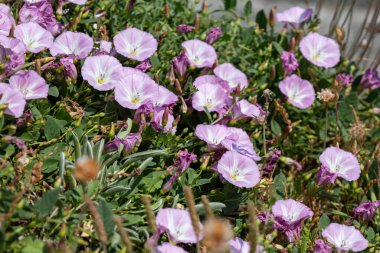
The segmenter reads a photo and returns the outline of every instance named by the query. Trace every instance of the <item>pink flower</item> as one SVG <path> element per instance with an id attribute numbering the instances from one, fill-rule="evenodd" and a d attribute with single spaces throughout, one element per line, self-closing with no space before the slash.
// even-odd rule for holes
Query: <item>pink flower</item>
<path id="1" fill-rule="evenodd" d="M 299 65 L 294 53 L 285 51 L 284 50 L 281 54 L 281 57 L 283 69 L 285 74 L 288 75 L 292 74 L 298 67 Z"/>
<path id="2" fill-rule="evenodd" d="M 116 136 L 114 140 L 109 142 L 106 144 L 106 148 L 108 152 L 112 152 L 118 150 L 119 146 L 123 145 L 123 150 L 127 153 L 128 153 L 133 150 L 133 149 L 140 140 L 141 142 L 141 134 L 139 133 L 131 133 L 122 138 Z"/>
<path id="3" fill-rule="evenodd" d="M 274 227 L 278 230 L 285 233 L 289 242 L 294 242 L 295 238 L 293 237 L 295 236 L 299 237 L 302 227 L 302 222 L 307 219 L 314 215 L 313 211 L 308 207 L 302 203 L 291 199 L 281 200 L 276 201 L 272 208 L 272 213 L 274 217 L 275 222 Z"/>
<path id="4" fill-rule="evenodd" d="M 158 253 L 186 253 L 188 252 L 184 250 L 180 247 L 173 245 L 169 243 L 164 243 L 158 246 L 157 247 L 155 252 Z"/>
<path id="5" fill-rule="evenodd" d="M 9 34 L 12 28 L 15 24 L 14 18 L 12 16 L 10 11 L 10 7 L 4 4 L 0 3 L 0 35 L 9 36 Z"/>
<path id="6" fill-rule="evenodd" d="M 56 19 L 52 5 L 49 0 L 44 0 L 42 1 L 30 1 L 23 5 L 19 12 L 19 19 L 21 23 L 33 22 L 37 23 L 50 32 L 54 35 L 58 34 L 63 29 L 63 25 L 59 23 Z"/>
<path id="7" fill-rule="evenodd" d="M 227 135 L 222 141 L 221 144 L 228 150 L 237 152 L 250 158 L 256 161 L 260 161 L 260 158 L 255 151 L 251 140 L 247 133 L 243 130 L 239 128 L 232 127 L 228 127 L 227 129 L 229 133 Z"/>
<path id="8" fill-rule="evenodd" d="M 360 166 L 356 157 L 352 153 L 348 152 L 336 147 L 330 147 L 324 150 L 319 159 L 322 164 L 320 169 L 317 174 L 317 182 L 321 185 L 329 183 L 333 183 L 337 177 L 342 177 L 348 181 L 352 181 L 357 180 L 360 176 L 361 171 Z"/>
<path id="9" fill-rule="evenodd" d="M 53 44 L 50 47 L 50 52 L 52 56 L 62 55 L 73 56 L 77 57 L 80 59 L 86 58 L 92 50 L 94 43 L 92 38 L 86 34 L 77 32 L 66 31 L 57 37 Z"/>
<path id="10" fill-rule="evenodd" d="M 247 100 L 243 99 L 244 100 L 241 100 L 237 103 L 236 104 L 233 109 L 233 118 L 234 120 L 238 120 L 248 118 L 255 119 L 259 118 L 262 114 L 262 108 L 257 105 L 249 103 Z"/>
<path id="11" fill-rule="evenodd" d="M 163 119 L 165 112 L 165 108 L 156 108 L 154 111 L 154 113 L 151 122 L 152 126 L 158 131 L 162 131 L 165 133 L 169 132 L 174 133 L 176 132 L 177 128 L 176 126 L 173 126 L 174 121 L 174 117 L 171 113 L 167 112 L 168 114 L 167 122 L 165 122 L 165 127 L 163 124 Z"/>
<path id="12" fill-rule="evenodd" d="M 368 241 L 364 237 L 359 230 L 358 230 L 353 226 L 348 226 L 341 224 L 331 223 L 323 230 L 322 235 L 326 240 L 334 246 L 337 250 L 346 252 L 350 251 L 357 252 L 365 250 L 368 246 Z"/>
<path id="13" fill-rule="evenodd" d="M 209 148 L 213 150 L 218 149 L 222 147 L 221 143 L 225 138 L 226 136 L 230 134 L 227 127 L 226 126 L 217 124 L 213 125 L 206 125 L 200 124 L 196 126 L 195 135 L 200 139 L 204 141 L 208 144 Z"/>
<path id="14" fill-rule="evenodd" d="M 248 85 L 248 80 L 245 74 L 231 64 L 229 63 L 225 63 L 216 67 L 214 70 L 215 75 L 221 79 L 228 82 L 229 85 L 232 90 L 240 86 L 240 89 L 246 88 Z"/>
<path id="15" fill-rule="evenodd" d="M 258 167 L 254 161 L 246 156 L 240 154 L 236 152 L 231 151 L 227 151 L 220 159 L 217 165 L 217 170 L 225 180 L 238 187 L 252 188 L 260 182 L 260 173 Z"/>
<path id="16" fill-rule="evenodd" d="M 176 31 L 179 33 L 187 33 L 193 31 L 195 28 L 196 27 L 192 26 L 185 24 L 179 24 L 181 25 L 177 26 Z"/>
<path id="17" fill-rule="evenodd" d="M 327 244 L 321 239 L 317 239 L 316 241 L 315 239 L 315 245 L 313 251 L 313 253 L 331 253 L 332 251 L 332 247 Z"/>
<path id="18" fill-rule="evenodd" d="M 222 36 L 222 32 L 221 27 L 212 27 L 208 33 L 207 34 L 205 40 L 205 42 L 211 45 L 215 43 L 217 41 L 220 36 Z"/>
<path id="19" fill-rule="evenodd" d="M 152 101 L 157 93 L 152 92 L 153 90 L 157 90 L 157 85 L 150 77 L 146 75 L 136 74 L 129 74 L 120 79 L 119 83 L 115 88 L 115 100 L 122 106 L 129 109 L 136 109 L 145 104 Z"/>
<path id="20" fill-rule="evenodd" d="M 82 67 L 82 73 L 83 79 L 87 81 L 91 86 L 98 90 L 103 91 L 109 90 L 114 88 L 123 74 L 123 70 L 122 66 L 119 61 L 115 58 L 111 56 L 105 55 L 95 56 L 87 57 Z"/>
<path id="21" fill-rule="evenodd" d="M 301 109 L 305 109 L 309 107 L 313 104 L 315 97 L 315 92 L 313 87 L 309 81 L 301 79 L 301 78 L 295 75 L 291 75 L 282 80 L 279 85 L 280 90 L 287 98 L 290 103 L 296 107 Z"/>
<path id="22" fill-rule="evenodd" d="M 100 43 L 100 51 L 104 52 L 109 54 L 111 52 L 112 48 L 112 42 L 106 41 L 105 40 L 101 40 Z"/>
<path id="23" fill-rule="evenodd" d="M 297 6 L 288 9 L 282 12 L 277 13 L 276 16 L 278 22 L 281 22 L 285 24 L 288 24 L 295 29 L 300 27 L 301 24 L 309 20 L 311 17 L 313 13 L 312 9 L 308 8 L 309 9 L 305 9 Z"/>
<path id="24" fill-rule="evenodd" d="M 158 44 L 156 40 L 152 35 L 148 33 L 135 28 L 129 28 L 117 34 L 114 38 L 114 43 L 116 51 L 120 54 L 128 58 L 140 61 L 143 61 L 152 56 L 156 52 Z"/>
<path id="25" fill-rule="evenodd" d="M 69 2 L 79 5 L 83 5 L 88 1 L 86 0 L 68 0 Z"/>
<path id="26" fill-rule="evenodd" d="M 229 241 L 229 245 L 230 247 L 231 253 L 250 253 L 250 247 L 249 243 L 238 237 L 237 237 L 234 239 Z M 255 253 L 265 253 L 263 246 L 259 245 L 257 245 Z"/>
<path id="27" fill-rule="evenodd" d="M 196 243 L 197 241 L 196 235 L 193 228 L 189 212 L 185 210 L 169 208 L 163 208 L 159 210 L 159 211 L 156 217 L 156 222 L 159 228 L 166 232 L 171 240 L 175 242 L 190 243 Z M 202 229 L 203 230 L 202 224 L 199 224 Z M 199 241 L 202 237 L 200 235 Z"/>
<path id="28" fill-rule="evenodd" d="M 329 38 L 316 33 L 311 32 L 305 37 L 301 40 L 300 45 L 300 50 L 304 57 L 312 63 L 317 66 L 326 68 L 333 67 L 340 61 L 340 52 L 339 45 L 333 40 Z"/>
<path id="29" fill-rule="evenodd" d="M 188 59 L 190 66 L 200 68 L 208 67 L 211 68 L 214 64 L 217 58 L 217 55 L 214 48 L 208 44 L 202 41 L 198 40 L 194 39 L 196 40 L 189 40 L 182 43 L 182 47 L 185 49 L 185 53 Z"/>
<path id="30" fill-rule="evenodd" d="M 195 110 L 200 111 L 205 111 L 205 107 L 209 112 L 221 112 L 228 103 L 230 99 L 228 95 L 225 90 L 221 87 L 206 83 L 198 87 L 198 91 L 193 94 L 192 101 L 192 105 Z"/>
<path id="31" fill-rule="evenodd" d="M 0 36 L 0 50 L 1 54 L 0 63 L 5 63 L 4 68 L 5 70 L 3 74 L 5 75 L 9 74 L 15 69 L 21 66 L 25 63 L 25 58 L 26 48 L 23 42 L 17 39 L 8 37 L 1 35 Z"/>
<path id="32" fill-rule="evenodd" d="M 19 90 L 23 95 L 26 100 L 33 99 L 46 98 L 48 95 L 49 86 L 47 85 L 45 80 L 36 72 L 32 70 L 21 70 L 9 78 L 10 86 L 15 88 Z"/>
<path id="33" fill-rule="evenodd" d="M 166 88 L 160 85 L 157 85 L 156 89 L 153 91 L 151 92 L 155 93 L 152 100 L 154 106 L 156 107 L 169 106 L 174 104 L 178 101 L 178 97 L 172 92 L 170 91 Z"/>
<path id="34" fill-rule="evenodd" d="M 380 200 L 378 200 L 373 202 L 369 201 L 362 203 L 355 208 L 354 211 L 354 217 L 360 218 L 364 220 L 371 220 L 374 216 L 379 206 L 380 208 Z"/>
<path id="35" fill-rule="evenodd" d="M 19 90 L 14 88 L 9 85 L 4 83 L 0 83 L 0 105 L 5 105 L 6 107 L 4 113 L 18 118 L 22 116 L 26 103 L 26 102 L 23 96 Z"/>
<path id="36" fill-rule="evenodd" d="M 50 47 L 53 42 L 53 37 L 51 33 L 43 28 L 39 25 L 36 23 L 30 22 L 28 23 L 24 23 L 16 26 L 14 33 L 14 36 L 25 44 L 27 50 L 33 53 L 38 53 L 45 49 L 46 48 Z"/>
<path id="37" fill-rule="evenodd" d="M 203 75 L 196 78 L 193 83 L 193 86 L 197 88 L 201 86 L 206 84 L 210 85 L 214 85 L 222 88 L 229 94 L 231 90 L 231 89 L 227 82 L 214 75 Z"/>

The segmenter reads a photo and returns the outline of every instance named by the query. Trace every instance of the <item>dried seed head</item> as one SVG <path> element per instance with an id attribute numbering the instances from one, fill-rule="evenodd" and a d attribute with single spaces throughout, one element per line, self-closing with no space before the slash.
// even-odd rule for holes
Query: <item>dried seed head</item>
<path id="1" fill-rule="evenodd" d="M 278 99 L 276 99 L 274 100 L 275 104 L 275 108 L 277 112 L 279 112 L 282 117 L 283 121 L 288 125 L 291 125 L 292 122 L 290 121 L 289 116 L 285 109 L 280 103 Z"/>
<path id="2" fill-rule="evenodd" d="M 249 230 L 248 237 L 248 241 L 250 244 L 250 252 L 252 253 L 256 252 L 256 250 L 258 243 L 258 236 L 259 236 L 257 220 L 256 213 L 254 206 L 252 202 L 251 201 L 248 205 L 247 210 L 248 208 L 248 226 Z"/>
<path id="3" fill-rule="evenodd" d="M 275 6 L 273 6 L 270 11 L 269 16 L 269 24 L 272 28 L 274 26 L 275 22 L 275 16 L 277 7 Z"/>
<path id="4" fill-rule="evenodd" d="M 365 124 L 359 120 L 355 122 L 350 126 L 349 132 L 351 136 L 352 139 L 357 141 L 357 142 L 361 143 L 364 141 L 366 133 L 365 128 Z"/>
<path id="5" fill-rule="evenodd" d="M 128 235 L 128 231 L 123 228 L 122 220 L 120 217 L 116 216 L 113 219 L 116 225 L 116 229 L 125 246 L 127 247 L 127 252 L 131 253 L 135 252 L 133 250 L 132 243 Z"/>
<path id="6" fill-rule="evenodd" d="M 206 197 L 208 196 L 203 195 L 202 197 L 202 201 L 204 208 L 206 216 L 208 219 L 212 219 L 214 218 L 214 214 L 209 202 L 208 198 Z"/>
<path id="7" fill-rule="evenodd" d="M 317 94 L 318 99 L 325 103 L 327 103 L 334 100 L 335 96 L 331 89 L 325 88 L 327 89 L 322 89 L 320 93 L 319 91 Z"/>
<path id="8" fill-rule="evenodd" d="M 228 252 L 229 248 L 228 241 L 232 239 L 234 234 L 233 233 L 231 225 L 228 220 L 217 218 L 211 218 L 206 221 L 204 225 L 203 235 L 203 239 L 202 243 L 204 247 L 206 247 L 208 253 Z"/>
<path id="9" fill-rule="evenodd" d="M 194 25 L 193 25 L 195 29 L 194 29 L 195 31 L 199 30 L 200 20 L 200 18 L 199 13 L 196 13 L 194 21 Z"/>
<path id="10" fill-rule="evenodd" d="M 94 160 L 88 157 L 82 157 L 80 158 L 79 158 L 74 169 L 74 175 L 77 180 L 84 182 L 94 180 L 97 178 L 99 170 L 100 170 L 100 165 Z"/>
<path id="11" fill-rule="evenodd" d="M 342 27 L 337 26 L 335 29 L 336 37 L 339 44 L 342 45 L 344 41 L 345 35 L 345 33 Z"/>
<path id="12" fill-rule="evenodd" d="M 43 176 L 42 171 L 43 163 L 41 160 L 33 165 L 32 172 L 32 182 L 33 184 L 37 184 L 42 180 Z"/>

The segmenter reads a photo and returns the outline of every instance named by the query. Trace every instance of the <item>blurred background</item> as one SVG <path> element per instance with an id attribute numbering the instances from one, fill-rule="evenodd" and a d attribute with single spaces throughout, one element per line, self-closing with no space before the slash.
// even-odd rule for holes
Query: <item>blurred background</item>
<path id="1" fill-rule="evenodd" d="M 379 68 L 380 62 L 380 0 L 207 0 L 207 5 L 209 6 L 209 10 L 214 12 L 215 16 L 221 18 L 225 15 L 230 15 L 236 12 L 240 15 L 244 15 L 246 9 L 249 4 L 252 8 L 252 13 L 249 18 L 254 21 L 257 12 L 263 9 L 267 15 L 273 6 L 277 6 L 277 13 L 294 6 L 307 7 L 313 8 L 314 13 L 319 16 L 321 23 L 319 32 L 333 38 L 337 39 L 337 28 L 344 33 L 343 41 L 344 49 L 343 55 L 349 59 L 357 61 L 364 67 Z M 276 28 L 279 32 L 282 28 L 282 24 L 277 24 Z M 228 8 L 228 12 L 222 11 Z"/>

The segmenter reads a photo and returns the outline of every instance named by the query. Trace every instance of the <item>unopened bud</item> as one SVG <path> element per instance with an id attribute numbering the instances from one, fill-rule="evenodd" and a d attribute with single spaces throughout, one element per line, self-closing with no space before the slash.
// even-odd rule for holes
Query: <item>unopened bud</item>
<path id="1" fill-rule="evenodd" d="M 181 95 L 182 95 L 182 89 L 180 84 L 178 80 L 179 79 L 175 79 L 175 88 L 178 94 Z"/>
<path id="2" fill-rule="evenodd" d="M 193 30 L 198 31 L 199 29 L 200 20 L 199 13 L 196 13 L 194 21 L 194 27 L 195 29 Z"/>
<path id="3" fill-rule="evenodd" d="M 276 8 L 278 7 L 274 6 L 273 6 L 270 11 L 269 16 L 269 24 L 273 29 L 275 22 L 275 18 Z"/>
<path id="4" fill-rule="evenodd" d="M 207 11 L 207 2 L 208 1 L 204 0 L 202 6 L 202 12 L 204 15 Z"/>

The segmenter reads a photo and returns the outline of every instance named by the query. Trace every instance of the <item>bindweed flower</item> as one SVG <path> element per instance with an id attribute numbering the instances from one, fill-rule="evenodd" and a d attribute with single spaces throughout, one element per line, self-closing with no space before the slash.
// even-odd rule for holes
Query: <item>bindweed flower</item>
<path id="1" fill-rule="evenodd" d="M 50 52 L 52 56 L 63 55 L 72 56 L 76 57 L 80 59 L 86 58 L 93 48 L 94 44 L 93 39 L 85 33 L 66 31 L 57 37 L 54 42 L 50 47 Z"/>
<path id="2" fill-rule="evenodd" d="M 159 245 L 154 252 L 157 253 L 187 253 L 187 251 L 186 251 L 180 247 L 169 243 L 164 243 L 160 245 Z"/>
<path id="3" fill-rule="evenodd" d="M 320 155 L 319 159 L 321 163 L 321 167 L 316 175 L 316 179 L 319 185 L 322 185 L 335 182 L 336 178 L 341 177 L 349 181 L 353 181 L 358 179 L 361 173 L 360 166 L 356 157 L 351 153 L 343 150 L 336 147 L 329 147 Z"/>
<path id="4" fill-rule="evenodd" d="M 181 174 L 185 172 L 189 167 L 191 163 L 197 159 L 197 157 L 194 153 L 190 153 L 186 151 L 180 151 L 178 154 L 178 158 L 174 163 L 173 165 L 168 168 L 169 172 L 175 168 L 177 169 L 166 184 L 164 185 L 163 190 L 166 192 L 170 190 L 175 182 L 177 181 Z"/>
<path id="5" fill-rule="evenodd" d="M 46 98 L 48 95 L 49 86 L 47 85 L 45 80 L 36 72 L 32 70 L 20 70 L 15 74 L 10 77 L 9 82 L 10 86 L 19 90 L 23 95 L 25 100 L 44 98 Z"/>
<path id="6" fill-rule="evenodd" d="M 174 116 L 167 110 L 169 109 L 161 108 L 155 108 L 153 116 L 151 122 L 152 126 L 158 131 L 162 131 L 166 133 L 168 132 L 175 133 L 177 128 L 175 127 L 177 126 L 173 126 L 174 120 Z"/>
<path id="7" fill-rule="evenodd" d="M 297 6 L 296 7 L 292 7 L 282 12 L 280 12 L 276 13 L 276 17 L 277 21 L 286 24 L 290 25 L 292 28 L 297 29 L 305 22 L 307 22 L 311 17 L 314 11 L 310 8 L 305 9 Z"/>
<path id="8" fill-rule="evenodd" d="M 122 75 L 122 66 L 119 61 L 115 58 L 111 56 L 105 55 L 100 55 L 98 56 L 93 56 L 87 57 L 82 67 L 81 71 L 83 79 L 87 81 L 91 86 L 98 90 L 103 91 L 109 90 L 113 89 L 118 82 Z"/>
<path id="9" fill-rule="evenodd" d="M 68 57 L 67 57 L 59 59 L 61 64 L 62 64 L 65 76 L 67 81 L 72 82 L 76 81 L 78 76 L 77 69 L 72 58 Z"/>
<path id="10" fill-rule="evenodd" d="M 281 54 L 282 65 L 284 72 L 286 75 L 290 75 L 297 69 L 299 65 L 294 53 L 285 51 L 284 50 Z"/>
<path id="11" fill-rule="evenodd" d="M 73 3 L 78 5 L 82 5 L 86 4 L 87 0 L 67 0 L 71 3 Z"/>
<path id="12" fill-rule="evenodd" d="M 203 75 L 196 78 L 193 83 L 193 86 L 197 88 L 203 85 L 207 85 L 206 84 L 210 86 L 213 85 L 223 88 L 228 94 L 231 92 L 231 89 L 227 82 L 214 75 Z"/>
<path id="13" fill-rule="evenodd" d="M 206 125 L 200 124 L 196 126 L 195 134 L 196 136 L 207 143 L 209 148 L 212 150 L 218 149 L 223 147 L 221 143 L 229 133 L 228 129 L 226 126 L 217 124 L 213 125 Z"/>
<path id="14" fill-rule="evenodd" d="M 123 145 L 123 150 L 127 153 L 131 152 L 138 142 L 141 141 L 141 134 L 139 133 L 131 133 L 122 138 L 116 136 L 114 140 L 107 143 L 106 145 L 106 149 L 108 152 L 112 152 L 118 150 L 118 147 L 119 149 L 120 145 Z"/>
<path id="15" fill-rule="evenodd" d="M 17 89 L 15 89 L 9 85 L 4 83 L 0 83 L 0 104 L 3 108 L 4 105 L 6 108 L 4 112 L 6 114 L 13 116 L 17 118 L 20 117 L 23 113 L 26 103 L 26 102 L 21 92 Z"/>
<path id="16" fill-rule="evenodd" d="M 376 89 L 380 87 L 380 78 L 378 74 L 377 70 L 373 69 L 367 69 L 361 79 L 360 85 L 365 89 L 375 90 Z"/>
<path id="17" fill-rule="evenodd" d="M 271 173 L 275 167 L 277 163 L 280 158 L 282 153 L 281 150 L 275 149 L 269 151 L 269 156 L 265 163 L 263 173 L 264 171 L 264 176 L 265 174 L 267 175 Z"/>
<path id="18" fill-rule="evenodd" d="M 249 243 L 238 237 L 237 237 L 234 239 L 229 241 L 229 242 L 231 253 L 251 253 Z M 263 246 L 259 245 L 257 245 L 255 253 L 265 253 Z"/>
<path id="19" fill-rule="evenodd" d="M 178 97 L 172 92 L 163 86 L 159 85 L 157 85 L 156 89 L 153 91 L 151 92 L 155 93 L 155 94 L 152 99 L 153 106 L 157 107 L 168 106 L 174 105 L 178 100 Z"/>
<path id="20" fill-rule="evenodd" d="M 179 33 L 187 33 L 192 31 L 196 28 L 194 27 L 189 25 L 183 24 L 179 24 L 181 25 L 177 26 L 176 31 Z"/>
<path id="21" fill-rule="evenodd" d="M 362 203 L 354 209 L 354 217 L 362 219 L 367 221 L 372 219 L 374 216 L 378 207 L 380 207 L 380 200 L 378 200 L 373 202 L 369 201 Z"/>
<path id="22" fill-rule="evenodd" d="M 332 251 L 332 247 L 327 244 L 321 239 L 317 239 L 316 241 L 315 239 L 315 244 L 314 246 L 313 253 L 331 253 Z"/>
<path id="23" fill-rule="evenodd" d="M 26 48 L 23 42 L 19 40 L 14 38 L 10 38 L 2 35 L 0 35 L 0 51 L 1 53 L 0 64 L 4 64 L 4 71 L 3 75 L 5 75 L 9 74 L 14 70 L 21 66 L 25 63 L 25 54 L 27 49 Z"/>
<path id="24" fill-rule="evenodd" d="M 229 96 L 223 88 L 213 85 L 206 83 L 198 87 L 198 91 L 193 94 L 192 99 L 192 105 L 195 110 L 200 111 L 205 111 L 205 107 L 209 112 L 221 112 L 228 103 L 230 99 Z"/>
<path id="25" fill-rule="evenodd" d="M 247 100 L 243 99 L 244 100 L 240 100 L 233 108 L 233 117 L 231 117 L 235 120 L 239 120 L 249 118 L 253 119 L 257 119 L 261 114 L 261 109 L 258 105 L 249 103 Z"/>
<path id="26" fill-rule="evenodd" d="M 186 74 L 187 68 L 189 65 L 190 64 L 188 59 L 185 53 L 181 53 L 181 54 L 173 58 L 172 63 L 173 68 L 175 73 L 178 78 L 181 78 Z"/>
<path id="27" fill-rule="evenodd" d="M 136 69 L 141 70 L 139 71 L 146 72 L 149 68 L 153 67 L 152 66 L 149 60 L 144 60 L 144 61 L 140 63 L 140 64 L 136 66 Z"/>
<path id="28" fill-rule="evenodd" d="M 217 58 L 217 55 L 214 48 L 208 44 L 202 41 L 198 40 L 194 39 L 196 40 L 189 40 L 182 43 L 182 47 L 185 49 L 185 53 L 191 67 L 202 68 L 207 67 L 211 68 L 214 64 Z"/>
<path id="29" fill-rule="evenodd" d="M 205 39 L 206 43 L 210 44 L 210 45 L 214 44 L 217 40 L 222 34 L 222 32 L 221 27 L 214 27 L 212 28 L 211 28 L 209 32 L 207 34 Z"/>
<path id="30" fill-rule="evenodd" d="M 308 207 L 302 203 L 291 199 L 281 200 L 276 201 L 272 208 L 272 213 L 274 217 L 274 227 L 285 234 L 289 242 L 295 242 L 295 236 L 299 238 L 302 227 L 302 222 L 307 219 L 312 217 L 314 214 L 312 210 Z"/>
<path id="31" fill-rule="evenodd" d="M 116 51 L 120 54 L 128 58 L 133 59 L 139 61 L 144 61 L 150 57 L 156 52 L 158 44 L 156 39 L 152 35 L 148 33 L 135 28 L 129 28 L 117 34 L 114 38 L 114 43 Z"/>
<path id="32" fill-rule="evenodd" d="M 127 75 L 120 79 L 119 83 L 115 88 L 115 100 L 122 106 L 129 109 L 136 109 L 145 104 L 152 101 L 156 94 L 151 91 L 157 90 L 157 85 L 149 76 L 135 73 L 137 74 L 131 74 Z"/>
<path id="33" fill-rule="evenodd" d="M 258 184 L 260 181 L 260 173 L 258 167 L 254 161 L 248 157 L 232 151 L 227 151 L 220 159 L 217 165 L 217 170 L 223 178 L 232 184 L 238 187 L 251 188 Z"/>
<path id="34" fill-rule="evenodd" d="M 232 90 L 237 89 L 235 88 L 240 87 L 240 89 L 245 89 L 248 85 L 248 80 L 245 74 L 241 71 L 229 63 L 225 63 L 218 66 L 214 69 L 214 74 L 221 79 L 227 82 Z"/>
<path id="35" fill-rule="evenodd" d="M 296 107 L 301 109 L 305 109 L 310 107 L 313 103 L 315 99 L 315 93 L 314 89 L 312 85 L 309 81 L 301 79 L 301 78 L 295 75 L 291 75 L 282 80 L 279 85 L 280 90 L 287 98 L 290 103 Z"/>
<path id="36" fill-rule="evenodd" d="M 351 85 L 353 82 L 353 76 L 349 74 L 345 74 L 341 73 L 336 76 L 336 80 L 340 85 L 347 86 Z"/>
<path id="37" fill-rule="evenodd" d="M 33 22 L 28 22 L 30 23 L 25 23 L 18 25 L 15 27 L 14 36 L 25 44 L 27 50 L 33 53 L 38 53 L 42 51 L 46 48 L 50 47 L 53 42 L 53 37 L 51 33 L 43 28 L 39 25 L 38 24 Z"/>
<path id="38" fill-rule="evenodd" d="M 353 226 L 347 226 L 342 224 L 330 223 L 322 232 L 322 236 L 338 250 L 342 252 L 342 251 L 346 252 L 350 251 L 357 252 L 364 250 L 368 247 L 368 241 L 364 237 L 359 230 L 358 230 Z"/>
<path id="39" fill-rule="evenodd" d="M 183 210 L 170 208 L 163 208 L 159 210 L 157 215 L 156 220 L 157 225 L 161 231 L 165 231 L 173 242 L 192 243 L 197 243 L 197 238 L 192 225 L 190 214 L 187 210 Z M 202 224 L 199 224 L 202 231 L 203 229 Z M 199 239 L 203 238 L 201 235 Z"/>
<path id="40" fill-rule="evenodd" d="M 23 23 L 33 22 L 37 23 L 50 32 L 54 35 L 56 35 L 61 32 L 63 26 L 57 21 L 50 1 L 44 0 L 40 1 L 30 1 L 24 4 L 20 10 L 19 15 L 20 22 Z"/>
<path id="41" fill-rule="evenodd" d="M 260 158 L 255 151 L 251 140 L 247 133 L 243 130 L 239 128 L 231 127 L 227 127 L 228 132 L 227 136 L 222 140 L 221 144 L 228 150 L 237 152 L 252 159 L 256 161 L 260 161 Z"/>
<path id="42" fill-rule="evenodd" d="M 99 47 L 100 51 L 107 54 L 111 53 L 112 47 L 112 42 L 107 41 L 103 40 L 100 41 L 100 45 Z"/>
<path id="43" fill-rule="evenodd" d="M 340 51 L 338 43 L 332 39 L 321 35 L 317 33 L 311 32 L 305 37 L 301 40 L 300 45 L 300 50 L 305 58 L 316 66 L 328 68 L 333 67 L 340 61 Z"/>
<path id="44" fill-rule="evenodd" d="M 15 26 L 15 21 L 11 14 L 10 7 L 4 4 L 0 3 L 0 35 L 9 36 L 13 26 Z"/>

